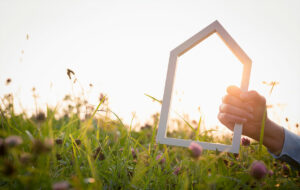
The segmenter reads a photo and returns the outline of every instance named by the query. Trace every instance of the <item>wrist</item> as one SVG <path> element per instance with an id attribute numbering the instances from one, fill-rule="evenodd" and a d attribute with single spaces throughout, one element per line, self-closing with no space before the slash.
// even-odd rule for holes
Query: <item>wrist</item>
<path id="1" fill-rule="evenodd" d="M 280 126 L 272 121 L 268 118 L 266 118 L 266 119 L 263 144 L 268 148 L 270 152 L 276 155 L 280 155 L 281 152 L 283 147 L 284 141 L 284 129 Z"/>

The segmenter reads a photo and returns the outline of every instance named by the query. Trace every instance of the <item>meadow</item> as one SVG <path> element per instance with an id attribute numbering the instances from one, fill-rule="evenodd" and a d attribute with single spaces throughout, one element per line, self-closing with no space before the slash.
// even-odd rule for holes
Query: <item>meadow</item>
<path id="1" fill-rule="evenodd" d="M 155 140 L 159 118 L 159 114 L 154 114 L 150 119 L 149 123 L 141 126 L 140 130 L 134 130 L 131 125 L 125 125 L 115 112 L 109 109 L 107 96 L 101 95 L 97 107 L 90 107 L 88 103 L 79 96 L 67 95 L 62 102 L 66 105 L 62 108 L 56 107 L 52 108 L 48 107 L 46 111 L 39 111 L 29 116 L 26 112 L 16 113 L 12 93 L 1 97 L 0 138 L 0 189 L 140 189 L 295 189 L 300 188 L 299 172 L 281 161 L 274 159 L 260 143 L 243 138 L 239 154 L 234 154 L 202 150 L 199 155 L 192 149 L 168 146 L 157 144 Z M 192 129 L 192 121 L 179 119 L 177 122 L 182 126 L 179 130 L 170 132 L 169 136 L 179 136 L 186 139 L 196 139 L 206 141 L 214 141 L 211 131 L 202 130 L 201 121 L 197 122 L 198 128 Z M 231 141 L 231 136 L 225 136 L 216 140 L 221 143 L 227 143 Z M 266 169 L 256 171 L 252 164 L 258 161 Z"/>

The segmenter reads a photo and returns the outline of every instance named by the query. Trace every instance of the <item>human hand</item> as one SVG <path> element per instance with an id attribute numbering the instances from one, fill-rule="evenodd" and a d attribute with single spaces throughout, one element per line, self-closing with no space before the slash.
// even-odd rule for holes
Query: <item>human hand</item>
<path id="1" fill-rule="evenodd" d="M 265 121 L 265 125 L 263 143 L 269 150 L 275 154 L 280 154 L 284 141 L 284 132 L 283 128 L 278 125 L 270 120 L 267 116 L 266 105 L 266 99 L 255 91 L 242 92 L 241 89 L 235 86 L 230 86 L 226 89 L 228 94 L 223 97 L 222 102 L 220 106 L 218 117 L 221 123 L 225 125 L 228 128 L 233 131 L 235 123 L 239 123 L 243 124 L 243 134 L 254 139 L 258 141 L 260 137 L 261 126 L 263 121 Z M 262 119 L 265 117 L 265 120 Z"/>
<path id="2" fill-rule="evenodd" d="M 266 108 L 266 99 L 255 91 L 242 92 L 241 89 L 235 86 L 229 86 L 227 89 L 227 95 L 223 96 L 222 103 L 219 109 L 218 119 L 228 128 L 233 131 L 235 123 L 239 123 L 243 124 L 243 134 L 252 138 L 258 141 L 260 134 L 260 129 L 264 115 Z"/>

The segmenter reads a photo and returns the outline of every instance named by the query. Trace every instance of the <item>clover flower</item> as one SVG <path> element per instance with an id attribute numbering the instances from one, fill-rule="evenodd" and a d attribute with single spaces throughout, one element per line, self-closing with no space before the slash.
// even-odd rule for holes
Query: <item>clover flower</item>
<path id="1" fill-rule="evenodd" d="M 94 159 L 98 159 L 97 158 L 101 161 L 105 159 L 105 156 L 103 152 L 101 147 L 99 146 L 94 152 L 93 157 Z"/>
<path id="2" fill-rule="evenodd" d="M 173 172 L 173 174 L 177 176 L 180 172 L 181 170 L 181 168 L 180 167 L 176 167 Z"/>
<path id="3" fill-rule="evenodd" d="M 191 142 L 189 146 L 189 150 L 191 151 L 192 157 L 197 158 L 201 156 L 203 150 L 202 146 L 197 143 L 193 142 Z"/>
<path id="4" fill-rule="evenodd" d="M 163 154 L 159 154 L 156 156 L 156 160 L 159 161 L 160 164 L 164 164 L 166 160 L 163 156 Z"/>
<path id="5" fill-rule="evenodd" d="M 289 167 L 285 164 L 283 164 L 282 167 L 283 173 L 284 175 L 288 175 L 290 171 Z"/>
<path id="6" fill-rule="evenodd" d="M 131 153 L 134 159 L 138 158 L 137 157 L 137 152 L 139 151 L 135 150 L 137 149 L 131 148 Z"/>
<path id="7" fill-rule="evenodd" d="M 273 176 L 274 174 L 273 170 L 269 170 L 268 173 L 269 176 Z"/>
<path id="8" fill-rule="evenodd" d="M 60 138 L 57 138 L 55 141 L 55 142 L 57 145 L 61 145 L 63 142 L 64 141 Z"/>
<path id="9" fill-rule="evenodd" d="M 250 175 L 254 177 L 255 179 L 259 180 L 265 177 L 268 172 L 268 171 L 265 165 L 262 161 L 255 161 L 251 164 L 250 169 Z"/>
<path id="10" fill-rule="evenodd" d="M 79 139 L 75 139 L 75 142 L 77 146 L 81 145 L 81 140 Z"/>
<path id="11" fill-rule="evenodd" d="M 45 139 L 44 141 L 38 140 L 40 139 L 35 139 L 33 142 L 32 147 L 32 151 L 36 154 L 38 154 L 50 152 L 54 143 L 52 139 Z"/>
<path id="12" fill-rule="evenodd" d="M 39 112 L 36 116 L 36 120 L 39 122 L 43 122 L 46 118 L 46 116 L 44 112 Z"/>
<path id="13" fill-rule="evenodd" d="M 19 145 L 23 143 L 23 141 L 21 137 L 17 136 L 13 136 L 15 135 L 11 136 L 10 136 L 5 139 L 5 144 L 10 147 L 14 147 Z"/>
<path id="14" fill-rule="evenodd" d="M 242 141 L 242 145 L 245 146 L 249 146 L 250 144 L 250 140 L 248 139 L 249 138 L 243 137 L 241 141 Z"/>

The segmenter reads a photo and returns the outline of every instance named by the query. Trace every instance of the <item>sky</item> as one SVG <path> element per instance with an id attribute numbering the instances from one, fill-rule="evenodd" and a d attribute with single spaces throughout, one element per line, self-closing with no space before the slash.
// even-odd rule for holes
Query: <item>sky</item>
<path id="1" fill-rule="evenodd" d="M 275 105 L 269 112 L 270 117 L 286 127 L 300 121 L 300 53 L 300 1 L 295 0 L 285 1 L 232 0 L 224 1 L 169 0 L 161 1 L 157 0 L 145 1 L 132 0 L 120 1 L 115 0 L 107 1 L 54 0 L 50 1 L 40 0 L 0 0 L 0 95 L 13 91 L 27 111 L 34 110 L 34 102 L 31 89 L 35 87 L 39 96 L 38 105 L 44 109 L 46 104 L 54 105 L 73 90 L 65 70 L 70 67 L 74 72 L 92 105 L 97 105 L 99 93 L 108 94 L 110 108 L 120 116 L 126 123 L 130 122 L 133 114 L 135 114 L 135 125 L 141 125 L 149 119 L 152 113 L 160 112 L 160 106 L 144 95 L 145 93 L 162 100 L 170 51 L 217 19 L 253 61 L 249 89 L 256 90 L 267 98 L 269 104 Z M 188 52 L 179 59 L 176 77 L 172 109 L 189 115 L 191 119 L 196 119 L 203 114 L 208 125 L 219 125 L 216 115 L 227 86 L 233 84 L 239 85 L 241 77 L 241 64 L 216 35 L 212 36 Z M 270 87 L 261 82 L 279 81 L 269 96 Z M 11 86 L 5 86 L 6 78 L 12 78 Z M 289 118 L 289 125 L 283 120 Z M 93 88 L 88 87 L 91 82 Z"/>

